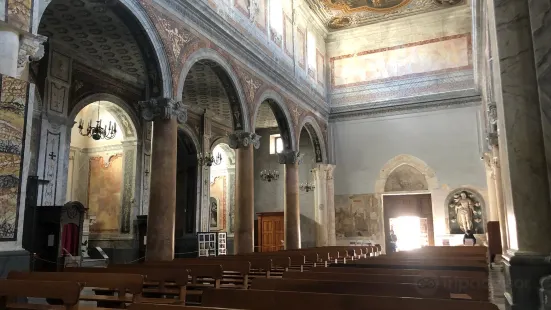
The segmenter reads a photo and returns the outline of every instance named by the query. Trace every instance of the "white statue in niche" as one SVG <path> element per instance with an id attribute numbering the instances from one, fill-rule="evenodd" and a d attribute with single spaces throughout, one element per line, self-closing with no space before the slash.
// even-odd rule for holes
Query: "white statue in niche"
<path id="1" fill-rule="evenodd" d="M 456 218 L 459 226 L 461 230 L 465 233 L 472 231 L 473 227 L 473 223 L 474 201 L 468 197 L 466 192 L 461 192 L 459 197 L 455 199 L 455 206 Z"/>

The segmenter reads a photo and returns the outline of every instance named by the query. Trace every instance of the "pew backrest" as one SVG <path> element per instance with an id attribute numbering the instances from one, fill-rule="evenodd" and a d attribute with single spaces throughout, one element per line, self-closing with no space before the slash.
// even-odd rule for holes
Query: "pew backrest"
<path id="1" fill-rule="evenodd" d="M 70 309 L 77 306 L 79 299 L 81 287 L 77 282 L 57 281 L 17 280 L 2 279 L 0 282 L 0 299 L 2 304 L 0 307 L 3 309 L 10 308 L 9 304 L 14 302 L 16 298 L 26 297 L 37 298 L 49 298 L 61 300 L 66 309 Z"/>

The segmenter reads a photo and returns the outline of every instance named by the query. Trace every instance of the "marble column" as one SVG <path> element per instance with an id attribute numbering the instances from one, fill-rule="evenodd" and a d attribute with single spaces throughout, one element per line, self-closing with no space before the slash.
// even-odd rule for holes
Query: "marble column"
<path id="1" fill-rule="evenodd" d="M 11 29 L 7 29 L 0 26 L 0 74 L 7 75 L 14 77 L 17 75 L 17 63 L 19 51 L 19 33 Z"/>
<path id="2" fill-rule="evenodd" d="M 499 221 L 497 207 L 496 187 L 495 176 L 493 170 L 492 164 L 491 162 L 493 158 L 491 153 L 487 152 L 483 154 L 483 158 L 485 165 L 486 177 L 487 181 L 488 197 L 488 203 L 489 209 L 487 221 Z"/>
<path id="3" fill-rule="evenodd" d="M 254 252 L 254 148 L 258 149 L 260 145 L 259 141 L 260 137 L 254 133 L 239 131 L 229 135 L 229 145 L 232 149 L 236 149 L 236 170 L 235 203 L 235 213 L 234 254 L 250 253 Z"/>
<path id="4" fill-rule="evenodd" d="M 328 245 L 332 246 L 336 245 L 335 215 L 334 190 L 334 179 L 333 172 L 334 174 L 335 165 L 327 165 L 326 172 L 326 180 L 327 214 L 327 221 Z"/>
<path id="5" fill-rule="evenodd" d="M 327 193 L 326 189 L 327 185 L 327 178 L 326 165 L 322 164 L 318 164 L 312 171 L 314 176 L 315 194 L 315 209 L 316 231 L 316 246 L 327 246 L 328 244 L 329 236 L 327 228 Z"/>
<path id="6" fill-rule="evenodd" d="M 279 154 L 279 163 L 285 165 L 285 176 L 284 189 L 285 193 L 284 216 L 285 249 L 297 249 L 301 248 L 300 216 L 299 189 L 299 164 L 301 157 L 299 153 L 295 151 L 285 151 Z"/>
<path id="7" fill-rule="evenodd" d="M 174 244 L 176 197 L 177 143 L 177 133 L 178 123 L 185 123 L 187 116 L 186 110 L 181 102 L 175 102 L 171 99 L 162 98 L 139 102 L 142 116 L 146 121 L 154 121 L 153 128 L 152 163 L 154 168 L 151 172 L 150 195 L 150 201 L 147 228 L 146 251 L 146 261 L 171 261 L 174 257 Z"/>
<path id="8" fill-rule="evenodd" d="M 0 74 L 7 75 L 12 77 L 23 78 L 26 80 L 26 72 L 27 66 L 30 61 L 39 61 L 44 55 L 44 50 L 42 44 L 46 41 L 46 37 L 39 35 L 35 35 L 23 30 L 19 27 L 12 25 L 0 20 Z"/>
<path id="9" fill-rule="evenodd" d="M 488 0 L 489 17 L 494 18 L 491 23 L 492 42 L 498 61 L 494 67 L 495 87 L 498 121 L 499 155 L 507 223 L 509 249 L 504 257 L 506 284 L 506 309 L 539 309 L 538 298 L 538 282 L 541 277 L 551 273 L 551 265 L 545 257 L 551 253 L 551 242 L 547 239 L 551 234 L 551 204 L 544 138 L 545 129 L 541 122 L 542 116 L 539 97 L 529 12 L 529 1 Z"/>
<path id="10" fill-rule="evenodd" d="M 501 168 L 499 164 L 499 146 L 496 144 L 492 146 L 491 164 L 494 180 L 495 196 L 496 200 L 497 212 L 498 219 L 500 223 L 500 231 L 502 246 L 503 253 L 507 252 L 508 246 L 508 237 L 506 213 L 503 202 L 503 190 L 501 172 Z"/>

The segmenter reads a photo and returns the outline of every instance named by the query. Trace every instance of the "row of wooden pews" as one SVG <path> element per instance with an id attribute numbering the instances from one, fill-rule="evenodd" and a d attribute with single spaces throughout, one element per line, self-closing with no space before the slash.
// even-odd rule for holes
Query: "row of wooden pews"
<path id="1" fill-rule="evenodd" d="M 218 257 L 177 259 L 167 262 L 148 262 L 141 264 L 111 265 L 106 268 L 68 268 L 62 273 L 32 273 L 12 272 L 0 285 L 0 296 L 12 297 L 13 291 L 6 295 L 3 287 L 14 281 L 43 285 L 54 282 L 69 288 L 67 297 L 56 291 L 43 291 L 53 296 L 27 296 L 22 292 L 17 297 L 48 297 L 61 307 L 79 308 L 78 301 L 96 302 L 96 308 L 129 308 L 133 310 L 174 310 L 218 308 L 262 310 L 287 308 L 286 310 L 313 308 L 337 310 L 354 308 L 363 309 L 446 309 L 493 310 L 497 307 L 489 302 L 487 257 L 485 247 L 428 247 L 414 251 L 382 255 L 380 246 L 336 246 L 264 253 L 256 253 Z M 11 308 L 41 310 L 40 305 L 26 306 L 19 303 Z M 85 294 L 83 288 L 93 288 L 94 295 Z M 79 287 L 76 297 L 70 294 L 75 292 L 73 283 Z"/>

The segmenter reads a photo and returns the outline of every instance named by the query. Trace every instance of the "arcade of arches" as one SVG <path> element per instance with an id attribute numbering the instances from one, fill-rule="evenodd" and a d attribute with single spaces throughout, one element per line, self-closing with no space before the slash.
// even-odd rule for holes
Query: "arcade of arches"
<path id="1" fill-rule="evenodd" d="M 479 245 L 488 245 L 508 271 L 504 276 L 536 283 L 551 271 L 548 256 L 551 251 L 551 146 L 548 115 L 551 93 L 549 1 L 457 0 L 359 1 L 273 0 L 148 1 L 144 0 L 0 0 L 0 262 L 15 269 L 27 269 L 33 247 L 27 240 L 36 229 L 26 221 L 28 210 L 53 210 L 75 200 L 84 206 L 83 219 L 76 227 L 81 238 L 72 240 L 72 231 L 61 231 L 56 259 L 69 256 L 86 259 L 108 256 L 111 262 L 170 259 L 198 255 L 197 233 L 213 232 L 226 233 L 228 254 L 319 246 L 378 243 L 388 250 L 391 230 L 396 234 L 398 251 L 428 246 L 462 246 L 465 232 L 473 232 Z M 263 238 L 266 219 L 277 223 L 269 238 Z M 510 292 L 507 303 L 521 306 L 525 301 Z"/>

